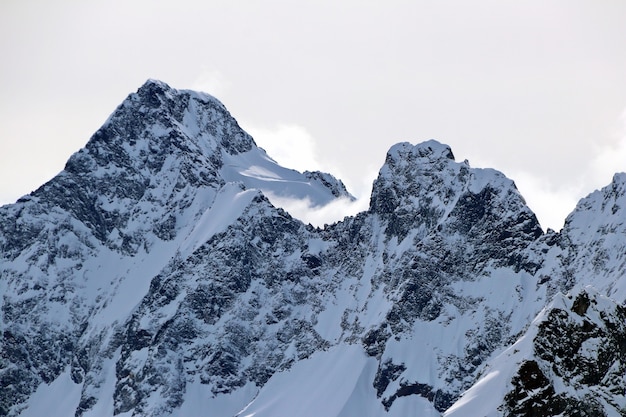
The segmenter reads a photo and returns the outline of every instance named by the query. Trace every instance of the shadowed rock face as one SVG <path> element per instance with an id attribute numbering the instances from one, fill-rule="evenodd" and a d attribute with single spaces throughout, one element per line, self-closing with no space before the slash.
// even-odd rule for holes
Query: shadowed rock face
<path id="1" fill-rule="evenodd" d="M 535 359 L 530 359 L 522 363 L 512 381 L 513 388 L 504 398 L 504 405 L 508 415 L 522 416 L 537 415 L 553 416 L 560 415 L 593 416 L 607 416 L 609 411 L 624 412 L 623 387 L 624 364 L 626 348 L 625 308 L 610 301 L 584 291 L 579 293 L 573 301 L 569 310 L 554 308 L 549 311 L 546 317 L 538 326 L 539 330 L 533 342 Z"/>
<path id="2" fill-rule="evenodd" d="M 571 216 L 563 233 L 545 235 L 513 183 L 498 171 L 472 168 L 467 162 L 456 163 L 449 147 L 432 140 L 415 146 L 404 142 L 391 148 L 373 188 L 369 210 L 322 229 L 307 226 L 271 204 L 262 192 L 245 184 L 253 164 L 270 163 L 219 101 L 205 94 L 177 90 L 152 79 L 124 101 L 84 147 L 69 159 L 64 172 L 15 204 L 0 208 L 0 293 L 1 297 L 0 415 L 18 416 L 39 385 L 50 384 L 66 372 L 82 392 L 73 413 L 85 416 L 106 402 L 115 414 L 130 412 L 138 416 L 168 416 L 180 409 L 192 387 L 201 386 L 206 399 L 242 398 L 236 413 L 261 393 L 269 380 L 318 353 L 355 345 L 377 364 L 366 384 L 381 413 L 397 415 L 401 402 L 418 396 L 431 404 L 433 412 L 443 412 L 478 379 L 487 362 L 522 335 L 556 290 L 573 288 L 580 279 L 573 267 L 602 276 L 618 269 L 610 262 L 621 259 L 618 223 L 591 225 Z M 510 415 L 572 415 L 580 404 L 591 404 L 587 415 L 603 415 L 607 401 L 559 392 L 554 377 L 578 387 L 596 387 L 606 395 L 623 388 L 625 340 L 623 307 L 599 308 L 597 297 L 581 291 L 567 311 L 554 309 L 538 327 L 534 355 L 521 363 L 500 406 Z M 351 197 L 341 182 L 328 174 L 284 170 L 273 182 L 318 194 L 327 199 Z M 611 201 L 610 210 L 617 220 L 624 191 L 618 186 L 596 199 Z M 594 212 L 594 200 L 577 208 L 579 213 Z"/>

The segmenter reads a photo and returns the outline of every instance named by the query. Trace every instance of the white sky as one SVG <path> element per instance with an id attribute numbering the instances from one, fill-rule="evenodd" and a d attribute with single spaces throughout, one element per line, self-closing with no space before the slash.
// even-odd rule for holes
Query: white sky
<path id="1" fill-rule="evenodd" d="M 414 143 L 433 138 L 450 145 L 458 160 L 469 159 L 471 166 L 498 168 L 515 181 L 544 226 L 558 229 L 579 198 L 609 183 L 614 172 L 626 170 L 626 1 L 537 0 L 521 1 L 492 0 L 332 1 L 211 1 L 117 0 L 101 1 L 1 0 L 0 13 L 0 203 L 11 203 L 58 173 L 70 155 L 84 145 L 126 95 L 134 91 L 148 78 L 158 78 L 177 88 L 201 89 L 218 97 L 267 152 L 284 165 L 299 169 L 324 169 L 341 178 L 355 195 L 368 198 L 371 183 L 391 144 L 406 140 Z"/>

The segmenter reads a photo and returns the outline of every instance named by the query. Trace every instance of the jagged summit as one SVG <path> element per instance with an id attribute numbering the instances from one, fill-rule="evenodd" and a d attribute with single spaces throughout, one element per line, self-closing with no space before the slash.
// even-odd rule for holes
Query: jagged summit
<path id="1" fill-rule="evenodd" d="M 454 191 L 439 189 L 446 177 L 450 179 L 448 186 L 453 186 L 450 181 L 462 172 L 469 172 L 469 164 L 456 164 L 450 148 L 436 141 L 432 140 L 416 145 L 405 142 L 392 146 L 388 152 L 378 177 L 374 182 L 372 196 L 370 202 L 370 210 L 382 214 L 396 212 L 406 206 L 428 204 L 432 201 L 424 202 L 422 196 L 439 193 L 448 194 Z M 445 197 L 439 199 L 440 206 L 450 202 L 450 198 Z"/>
<path id="2" fill-rule="evenodd" d="M 528 207 L 512 181 L 496 170 L 471 168 L 467 161 L 457 163 L 449 146 L 431 140 L 420 144 L 399 143 L 391 148 L 374 184 L 370 204 L 370 211 L 377 214 L 387 221 L 387 234 L 404 238 L 410 230 L 417 228 L 419 237 L 423 237 L 437 228 L 444 230 L 449 227 L 455 233 L 462 231 L 483 240 L 496 241 L 504 237 L 497 230 L 508 230 L 512 227 L 520 231 L 530 241 L 543 234 L 535 215 Z M 503 229 L 493 227 L 497 221 Z M 492 229 L 482 229 L 488 223 Z"/>
<path id="3" fill-rule="evenodd" d="M 177 213 L 180 207 L 196 205 L 198 210 L 203 210 L 210 206 L 218 191 L 228 183 L 240 183 L 247 189 L 260 189 L 267 197 L 292 198 L 310 201 L 312 205 L 322 206 L 339 197 L 353 198 L 341 183 L 329 174 L 304 174 L 280 166 L 268 156 L 240 126 L 221 103 L 210 95 L 187 90 L 177 90 L 160 81 L 149 80 L 135 92 L 129 95 L 81 150 L 70 157 L 63 171 L 56 177 L 32 193 L 31 197 L 71 213 L 93 231 L 99 240 L 108 241 L 112 232 L 117 229 L 123 236 L 140 234 L 147 223 L 160 237 L 175 233 L 181 220 Z M 164 217 L 166 221 L 168 232 L 161 232 Z M 130 209 L 129 205 L 136 206 L 136 211 L 122 212 Z"/>
<path id="4" fill-rule="evenodd" d="M 400 158 L 407 159 L 420 158 L 424 158 L 431 160 L 442 159 L 440 158 L 455 160 L 452 150 L 448 145 L 440 143 L 439 141 L 432 139 L 414 145 L 408 142 L 401 142 L 392 146 L 388 152 L 386 162 Z"/>
<path id="5" fill-rule="evenodd" d="M 101 128 L 94 135 L 88 144 L 94 142 L 110 143 L 114 140 L 128 143 L 132 146 L 142 139 L 161 141 L 168 139 L 176 147 L 176 143 L 187 150 L 210 154 L 220 145 L 228 152 L 234 154 L 249 151 L 256 145 L 251 137 L 243 131 L 221 102 L 210 95 L 189 90 L 177 90 L 160 81 L 148 80 L 136 92 L 129 95 L 118 107 Z"/>
<path id="6" fill-rule="evenodd" d="M 161 106 L 165 100 L 170 100 L 178 98 L 182 95 L 187 95 L 196 99 L 206 104 L 211 103 L 227 112 L 228 112 L 226 108 L 219 99 L 207 93 L 193 90 L 177 89 L 173 88 L 163 81 L 154 79 L 148 79 L 137 91 L 135 94 L 140 97 L 144 103 L 155 108 Z M 127 100 L 134 96 L 134 94 L 130 94 Z"/>

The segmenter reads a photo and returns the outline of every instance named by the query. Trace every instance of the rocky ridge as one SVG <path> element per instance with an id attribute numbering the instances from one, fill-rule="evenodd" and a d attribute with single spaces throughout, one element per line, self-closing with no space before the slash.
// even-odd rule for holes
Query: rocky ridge
<path id="1" fill-rule="evenodd" d="M 472 415 L 474 392 L 496 400 L 480 402 L 483 415 L 569 415 L 593 397 L 593 415 L 619 415 L 623 410 L 623 380 L 624 224 L 625 174 L 616 175 L 612 184 L 581 201 L 560 233 L 544 232 L 512 182 L 496 170 L 472 168 L 467 161 L 457 163 L 449 147 L 435 141 L 391 147 L 374 185 L 369 210 L 322 229 L 304 224 L 267 200 L 270 195 L 307 199 L 319 205 L 350 196 L 341 182 L 328 174 L 286 170 L 271 160 L 237 124 L 221 103 L 207 94 L 175 89 L 152 79 L 126 99 L 57 177 L 14 204 L 0 208 L 0 268 L 1 318 L 0 415 L 31 416 L 58 385 L 74 395 L 64 412 L 82 416 L 179 416 L 202 412 L 208 415 L 256 415 L 400 416 L 417 412 L 421 415 Z M 499 398 L 480 390 L 495 372 L 501 376 Z"/>

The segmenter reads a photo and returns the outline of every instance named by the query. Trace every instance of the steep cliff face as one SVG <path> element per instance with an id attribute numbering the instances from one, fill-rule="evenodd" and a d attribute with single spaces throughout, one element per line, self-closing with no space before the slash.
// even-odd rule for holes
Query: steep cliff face
<path id="1" fill-rule="evenodd" d="M 379 365 L 375 383 L 378 395 L 387 409 L 392 410 L 395 402 L 409 396 L 426 397 L 439 412 L 445 410 L 474 379 L 476 371 L 488 356 L 503 345 L 538 310 L 534 302 L 537 290 L 531 283 L 536 264 L 526 259 L 525 251 L 542 233 L 535 217 L 527 207 L 512 182 L 495 170 L 470 169 L 468 162 L 455 163 L 450 148 L 432 141 L 415 146 L 401 144 L 392 148 L 374 186 L 370 215 L 381 231 L 374 235 L 383 240 L 380 277 L 375 280 L 384 284 L 392 303 L 383 322 L 366 334 L 364 341 L 368 354 L 379 357 Z M 517 307 L 528 304 L 523 311 Z"/>
<path id="2" fill-rule="evenodd" d="M 605 187 L 592 193 L 578 203 L 576 208 L 567 218 L 562 233 L 564 244 L 568 249 L 568 274 L 577 276 L 577 286 L 583 288 L 587 285 L 591 285 L 621 304 L 626 303 L 626 285 L 624 281 L 626 274 L 626 242 L 624 238 L 626 234 L 626 173 L 615 174 L 611 183 Z"/>
<path id="3" fill-rule="evenodd" d="M 624 177 L 617 174 L 612 185 L 580 202 L 561 233 L 544 233 L 511 180 L 495 170 L 472 168 L 467 161 L 456 162 L 450 148 L 433 140 L 416 145 L 401 143 L 390 149 L 373 188 L 369 210 L 322 229 L 307 226 L 270 202 L 273 196 L 305 199 L 318 206 L 350 196 L 341 182 L 328 174 L 292 171 L 279 166 L 259 148 L 216 99 L 205 94 L 179 90 L 152 79 L 126 99 L 57 177 L 14 204 L 0 208 L 0 278 L 2 337 L 0 415 L 29 416 L 56 410 L 59 415 L 231 416 L 387 416 L 459 414 L 472 416 L 474 392 L 490 398 L 479 403 L 492 415 L 530 415 L 537 410 L 554 415 L 570 411 L 600 391 L 593 409 L 608 415 L 624 405 L 607 397 L 623 388 L 621 303 L 624 262 Z M 499 397 L 480 390 L 497 370 L 502 386 Z M 602 368 L 594 372 L 589 364 L 602 360 Z M 515 354 L 516 366 L 503 359 Z M 571 289 L 572 299 L 558 294 Z M 55 401 L 61 390 L 66 401 Z M 520 343 L 536 347 L 519 350 Z"/>
<path id="4" fill-rule="evenodd" d="M 583 198 L 566 220 L 563 230 L 558 234 L 547 235 L 532 246 L 534 252 L 543 254 L 537 274 L 538 284 L 546 287 L 550 302 L 519 340 L 504 352 L 486 365 L 483 376 L 452 408 L 445 416 L 480 415 L 493 416 L 559 415 L 620 416 L 626 414 L 626 380 L 624 376 L 624 354 L 626 347 L 624 336 L 624 296 L 626 289 L 625 248 L 626 192 L 624 174 L 616 174 L 611 184 Z"/>

